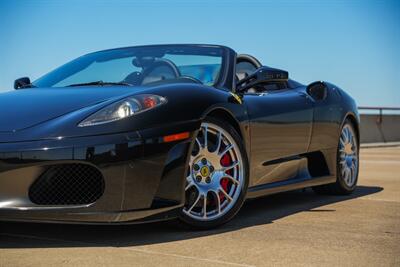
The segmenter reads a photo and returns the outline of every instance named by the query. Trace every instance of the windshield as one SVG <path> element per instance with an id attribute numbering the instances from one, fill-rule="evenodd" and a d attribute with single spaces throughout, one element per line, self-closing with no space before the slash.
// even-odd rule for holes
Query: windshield
<path id="1" fill-rule="evenodd" d="M 72 61 L 51 72 L 32 83 L 35 87 L 55 87 L 78 86 L 105 85 L 143 85 L 155 83 L 188 82 L 194 82 L 212 86 L 216 83 L 221 72 L 223 61 L 223 49 L 219 47 L 207 46 L 188 46 L 190 45 L 174 46 L 165 45 L 163 46 L 155 46 L 124 48 L 97 52 L 86 55 Z"/>

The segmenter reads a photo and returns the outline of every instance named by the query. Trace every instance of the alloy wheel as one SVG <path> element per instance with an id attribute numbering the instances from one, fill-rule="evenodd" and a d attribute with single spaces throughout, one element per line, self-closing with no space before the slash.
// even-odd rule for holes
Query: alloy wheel
<path id="1" fill-rule="evenodd" d="M 356 182 L 358 173 L 358 148 L 357 141 L 352 128 L 348 123 L 343 128 L 341 133 L 339 145 L 339 162 L 340 174 L 345 184 L 350 188 L 354 186 Z"/>
<path id="2" fill-rule="evenodd" d="M 239 148 L 233 137 L 223 128 L 215 124 L 208 122 L 203 122 L 196 138 L 192 153 L 191 153 L 185 191 L 186 197 L 186 202 L 183 211 L 187 216 L 198 221 L 210 221 L 215 220 L 225 215 L 234 206 L 238 199 L 244 184 L 243 161 Z"/>

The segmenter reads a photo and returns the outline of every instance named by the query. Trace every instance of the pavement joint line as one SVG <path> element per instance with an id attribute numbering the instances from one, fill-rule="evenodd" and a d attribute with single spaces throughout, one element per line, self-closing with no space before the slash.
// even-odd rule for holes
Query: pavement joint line
<path id="1" fill-rule="evenodd" d="M 121 247 L 109 245 L 110 248 L 127 250 L 132 251 L 149 254 L 167 256 L 193 260 L 210 262 L 211 263 L 221 264 L 233 266 L 248 267 L 255 267 L 255 265 L 251 265 L 231 262 L 224 261 L 205 258 L 201 258 L 192 256 L 188 256 L 176 254 L 160 252 L 148 250 L 132 248 L 130 247 Z M 5 233 L 0 233 L 0 235 L 4 236 L 24 238 L 42 240 L 51 241 L 66 242 L 80 244 L 93 246 L 97 246 L 102 245 L 103 247 L 107 247 L 101 244 L 93 242 L 88 242 L 71 240 L 54 238 L 43 237 L 30 235 L 13 234 Z"/>
<path id="2" fill-rule="evenodd" d="M 192 256 L 188 256 L 176 254 L 167 253 L 151 251 L 148 250 L 136 249 L 128 247 L 124 247 L 121 249 L 129 250 L 138 251 L 136 252 L 141 252 L 149 254 L 155 254 L 159 255 L 172 256 L 182 258 L 195 260 L 206 261 L 212 263 L 222 264 L 234 266 L 249 267 L 255 267 L 255 265 L 242 264 L 238 263 L 223 261 L 219 260 L 215 260 L 206 258 L 200 258 Z"/>
<path id="3" fill-rule="evenodd" d="M 366 160 L 361 160 L 360 162 L 361 164 L 365 163 L 382 164 L 398 164 L 400 161 L 394 160 L 375 160 L 370 159 Z"/>
<path id="4" fill-rule="evenodd" d="M 398 147 L 400 146 L 400 142 L 382 142 L 378 143 L 362 143 L 361 142 L 360 147 L 364 149 L 379 148 L 383 148 Z"/>
<path id="5" fill-rule="evenodd" d="M 374 198 L 369 198 L 368 196 L 364 196 L 359 198 L 361 200 L 375 201 L 380 202 L 398 203 L 400 203 L 400 200 L 390 200 L 386 199 Z"/>

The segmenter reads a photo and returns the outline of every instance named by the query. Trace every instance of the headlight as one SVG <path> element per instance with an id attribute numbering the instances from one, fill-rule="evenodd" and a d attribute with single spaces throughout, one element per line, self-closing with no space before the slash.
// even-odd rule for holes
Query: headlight
<path id="1" fill-rule="evenodd" d="M 154 108 L 163 104 L 167 102 L 166 98 L 156 95 L 151 95 L 146 94 L 129 97 L 117 102 L 110 105 L 91 115 L 80 123 L 78 126 L 81 127 L 92 126 L 111 122 L 123 119 Z"/>

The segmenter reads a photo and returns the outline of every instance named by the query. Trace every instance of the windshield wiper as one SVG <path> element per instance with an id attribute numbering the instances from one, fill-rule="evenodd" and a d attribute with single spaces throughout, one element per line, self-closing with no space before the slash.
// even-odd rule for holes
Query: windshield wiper
<path id="1" fill-rule="evenodd" d="M 106 82 L 99 80 L 101 81 L 97 81 L 85 83 L 80 83 L 67 85 L 66 87 L 70 87 L 87 86 L 93 86 L 98 85 L 102 86 L 111 85 L 116 85 L 129 86 L 133 86 L 133 85 L 128 83 L 122 82 Z"/>

